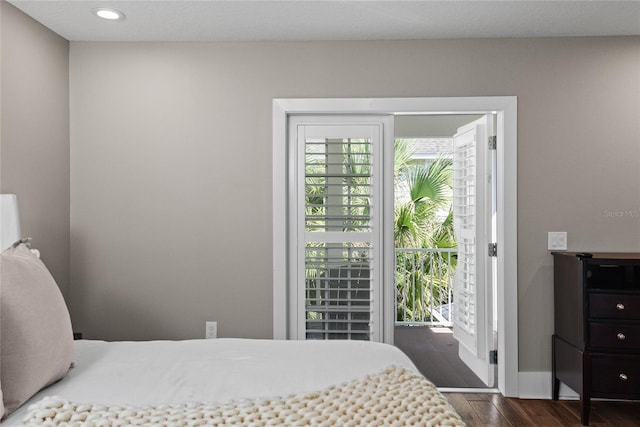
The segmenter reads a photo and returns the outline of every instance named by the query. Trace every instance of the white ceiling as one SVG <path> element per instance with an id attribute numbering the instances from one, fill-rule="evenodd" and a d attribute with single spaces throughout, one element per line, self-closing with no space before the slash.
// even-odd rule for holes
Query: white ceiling
<path id="1" fill-rule="evenodd" d="M 614 1 L 578 1 L 574 0 L 536 1 L 515 0 L 509 1 L 488 1 L 484 0 L 464 1 L 449 0 L 443 1 L 325 1 L 303 0 L 276 1 L 216 0 L 155 0 L 108 0 L 94 1 L 72 0 L 9 0 L 9 2 L 65 38 L 72 41 L 296 41 L 319 40 L 380 40 L 461 38 L 576 36 L 640 35 L 640 0 Z M 100 6 L 114 8 L 126 14 L 126 20 L 119 22 L 101 21 L 91 11 Z"/>

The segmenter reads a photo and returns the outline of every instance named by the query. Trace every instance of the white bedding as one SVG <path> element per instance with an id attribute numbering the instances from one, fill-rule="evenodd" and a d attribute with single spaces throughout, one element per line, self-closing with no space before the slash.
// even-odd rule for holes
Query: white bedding
<path id="1" fill-rule="evenodd" d="M 406 355 L 391 345 L 354 341 L 288 341 L 232 339 L 212 339 L 208 340 L 130 342 L 75 341 L 75 364 L 65 378 L 41 391 L 2 423 L 2 427 L 19 425 L 28 412 L 28 406 L 47 396 L 58 396 L 69 401 L 139 406 L 194 402 L 222 403 L 238 400 L 273 397 L 315 391 L 381 371 L 390 366 L 398 366 L 417 372 L 416 368 Z"/>

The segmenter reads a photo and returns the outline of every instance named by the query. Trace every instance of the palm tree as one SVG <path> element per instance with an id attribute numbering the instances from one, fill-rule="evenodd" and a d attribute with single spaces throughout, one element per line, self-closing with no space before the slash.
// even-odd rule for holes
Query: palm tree
<path id="1" fill-rule="evenodd" d="M 396 140 L 396 163 L 395 172 L 396 198 L 394 235 L 396 248 L 455 248 L 456 244 L 453 229 L 453 220 L 451 208 L 452 160 L 440 157 L 428 166 L 410 165 L 411 154 L 409 140 Z M 448 253 L 429 252 L 425 253 L 411 252 L 400 252 L 397 257 L 396 283 L 398 288 L 398 320 L 425 320 L 430 317 L 429 306 L 439 305 L 448 300 L 445 296 L 449 291 L 448 287 L 455 262 Z"/>
<path id="2" fill-rule="evenodd" d="M 407 140 L 396 140 L 396 149 L 395 184 L 396 188 L 395 219 L 394 236 L 397 247 L 412 248 L 443 247 L 435 243 L 444 244 L 443 237 L 448 236 L 453 236 L 452 221 L 447 220 L 450 213 L 441 218 L 443 212 L 447 211 L 451 204 L 452 160 L 440 157 L 428 166 L 416 165 L 409 165 L 410 155 L 407 155 L 409 145 Z M 445 247 L 451 247 L 451 241 Z"/>

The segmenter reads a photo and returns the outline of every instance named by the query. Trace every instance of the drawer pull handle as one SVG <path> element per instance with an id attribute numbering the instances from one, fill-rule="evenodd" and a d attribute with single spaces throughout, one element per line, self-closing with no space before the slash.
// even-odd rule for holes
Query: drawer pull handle
<path id="1" fill-rule="evenodd" d="M 625 309 L 625 308 L 624 304 L 620 303 L 619 302 L 616 306 L 616 309 L 620 311 Z"/>
<path id="2" fill-rule="evenodd" d="M 620 340 L 625 340 L 626 338 L 626 336 L 622 333 L 618 333 L 617 335 L 617 339 Z"/>
<path id="3" fill-rule="evenodd" d="M 627 375 L 623 373 L 619 374 L 619 379 L 623 381 L 627 381 L 628 379 Z"/>

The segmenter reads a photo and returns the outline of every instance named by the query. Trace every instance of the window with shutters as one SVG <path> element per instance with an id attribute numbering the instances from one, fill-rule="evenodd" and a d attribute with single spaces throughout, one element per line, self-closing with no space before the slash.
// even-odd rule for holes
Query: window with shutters
<path id="1" fill-rule="evenodd" d="M 294 121 L 292 131 L 297 136 L 294 148 L 297 152 L 297 202 L 295 208 L 297 220 L 297 259 L 296 266 L 298 303 L 297 312 L 297 338 L 302 339 L 330 339 L 381 340 L 381 222 L 381 217 L 378 213 L 381 196 L 379 177 L 381 130 L 380 124 L 309 124 Z"/>
<path id="2" fill-rule="evenodd" d="M 372 165 L 371 140 L 362 138 L 324 139 L 305 140 L 305 317 L 307 339 L 355 339 L 368 340 L 371 317 L 371 278 L 369 274 L 372 248 L 369 236 L 372 229 L 371 217 L 372 191 Z M 358 239 L 352 239 L 352 234 L 357 234 Z"/>
<path id="3" fill-rule="evenodd" d="M 492 159 L 488 149 L 489 137 L 493 132 L 493 116 L 486 115 L 459 128 L 454 137 L 453 178 L 453 209 L 454 231 L 458 244 L 458 261 L 454 277 L 454 336 L 460 343 L 458 350 L 459 356 L 487 386 L 493 386 L 495 378 L 495 365 L 490 364 L 489 351 L 495 349 L 493 301 L 494 289 L 493 261 L 489 257 L 487 240 L 492 236 L 494 230 L 493 219 L 494 194 L 491 163 Z"/>
<path id="4" fill-rule="evenodd" d="M 453 198 L 454 228 L 459 247 L 457 267 L 455 273 L 454 297 L 456 302 L 454 315 L 459 328 L 470 337 L 475 337 L 476 311 L 476 258 L 475 254 L 476 246 L 476 141 L 472 138 L 458 138 L 455 145 L 453 166 L 454 172 Z"/>

